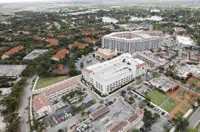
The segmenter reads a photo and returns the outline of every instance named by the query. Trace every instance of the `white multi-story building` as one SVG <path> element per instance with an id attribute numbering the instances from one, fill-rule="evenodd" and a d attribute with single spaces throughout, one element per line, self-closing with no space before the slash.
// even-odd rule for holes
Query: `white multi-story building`
<path id="1" fill-rule="evenodd" d="M 102 48 L 113 49 L 111 50 L 116 50 L 119 52 L 133 52 L 146 50 L 155 49 L 159 47 L 159 46 L 163 41 L 166 38 L 161 31 L 131 31 L 127 32 L 118 32 L 112 33 L 107 35 L 102 38 Z"/>
<path id="2" fill-rule="evenodd" d="M 111 60 L 100 63 L 90 66 L 82 70 L 83 77 L 87 82 L 94 86 L 94 88 L 100 92 L 101 92 L 102 95 L 107 95 L 117 89 L 124 85 L 125 85 L 135 79 L 135 77 L 141 76 L 141 75 L 145 74 L 147 69 L 146 65 L 143 61 L 138 59 L 134 59 L 132 55 L 128 53 L 121 55 Z"/>

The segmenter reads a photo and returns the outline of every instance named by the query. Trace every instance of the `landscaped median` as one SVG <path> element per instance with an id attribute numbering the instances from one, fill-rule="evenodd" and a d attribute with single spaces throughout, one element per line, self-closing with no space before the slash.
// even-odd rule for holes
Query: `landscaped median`
<path id="1" fill-rule="evenodd" d="M 68 76 L 57 76 L 53 77 L 43 77 L 39 78 L 36 85 L 35 90 L 38 89 L 40 89 L 51 85 L 59 82 L 64 80 L 68 79 Z"/>

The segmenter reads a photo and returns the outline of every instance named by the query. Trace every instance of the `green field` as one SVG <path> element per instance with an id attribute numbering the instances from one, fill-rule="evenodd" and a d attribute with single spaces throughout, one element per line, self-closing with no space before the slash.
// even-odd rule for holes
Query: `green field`
<path id="1" fill-rule="evenodd" d="M 200 131 L 200 121 L 195 127 L 196 130 Z"/>
<path id="2" fill-rule="evenodd" d="M 170 98 L 162 107 L 163 109 L 169 112 L 171 112 L 178 104 L 178 102 Z"/>
<path id="3" fill-rule="evenodd" d="M 166 95 L 163 93 L 162 93 L 155 89 L 154 89 L 148 93 L 147 96 L 152 100 L 150 101 L 157 105 L 159 106 L 159 105 L 163 103 L 163 101 L 164 101 L 168 98 L 167 95 Z"/>
<path id="4" fill-rule="evenodd" d="M 182 107 L 185 112 L 187 112 L 190 108 L 191 107 L 185 105 Z"/>
<path id="5" fill-rule="evenodd" d="M 200 79 L 197 78 L 191 81 L 191 83 L 195 85 L 199 82 L 200 82 Z"/>
<path id="6" fill-rule="evenodd" d="M 53 77 L 39 78 L 39 80 L 37 82 L 35 89 L 38 89 L 46 87 L 56 83 L 64 80 L 68 78 L 68 76 L 56 76 L 58 77 Z"/>
<path id="7" fill-rule="evenodd" d="M 183 97 L 185 95 L 186 91 L 185 90 L 181 90 L 178 94 L 178 96 Z"/>
<path id="8" fill-rule="evenodd" d="M 183 113 L 179 111 L 178 111 L 175 116 L 177 117 L 175 118 L 183 117 L 184 113 Z"/>

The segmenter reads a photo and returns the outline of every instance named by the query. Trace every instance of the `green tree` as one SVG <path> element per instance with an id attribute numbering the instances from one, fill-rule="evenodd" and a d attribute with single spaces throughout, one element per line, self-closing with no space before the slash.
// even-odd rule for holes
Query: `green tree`
<path id="1" fill-rule="evenodd" d="M 186 132 L 187 130 L 187 128 L 189 124 L 188 120 L 184 118 L 178 117 L 180 118 L 177 118 L 175 122 L 176 124 L 176 131 L 179 132 Z"/>
<path id="2" fill-rule="evenodd" d="M 130 132 L 141 132 L 137 129 L 136 128 L 132 129 L 132 131 Z"/>

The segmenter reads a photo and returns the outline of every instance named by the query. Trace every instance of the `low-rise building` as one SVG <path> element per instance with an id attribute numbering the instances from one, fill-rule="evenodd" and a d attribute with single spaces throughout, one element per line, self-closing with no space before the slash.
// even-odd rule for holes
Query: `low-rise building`
<path id="1" fill-rule="evenodd" d="M 90 118 L 93 120 L 95 120 L 102 116 L 108 112 L 110 111 L 108 107 L 107 106 L 103 106 L 105 107 L 102 107 L 98 109 L 92 113 L 90 114 Z"/>
<path id="2" fill-rule="evenodd" d="M 16 53 L 25 48 L 23 47 L 25 46 L 20 46 L 22 45 L 15 47 L 4 53 L 1 57 L 1 59 L 4 59 L 11 58 L 9 57 Z"/>
<path id="3" fill-rule="evenodd" d="M 174 30 L 176 33 L 185 33 L 186 31 L 186 29 L 182 27 L 175 27 Z"/>
<path id="4" fill-rule="evenodd" d="M 115 51 L 108 49 L 103 49 L 99 48 L 95 53 L 95 56 L 103 60 L 107 60 L 112 58 L 116 56 L 117 56 L 117 51 Z"/>
<path id="5" fill-rule="evenodd" d="M 45 90 L 41 90 L 41 93 L 33 97 L 33 106 L 34 112 L 36 116 L 36 118 L 40 118 L 44 116 L 53 113 L 51 112 L 55 112 L 52 108 L 52 104 L 53 104 L 55 100 L 57 100 L 61 99 L 62 96 L 70 92 L 81 88 L 78 82 L 77 78 L 71 78 L 66 80 L 65 80 L 47 87 L 46 88 L 42 88 Z"/>
<path id="6" fill-rule="evenodd" d="M 130 130 L 130 129 L 134 127 L 142 121 L 144 115 L 144 111 L 141 109 L 137 108 L 136 112 L 131 116 L 130 117 L 128 120 L 123 120 L 117 121 L 113 120 L 110 124 L 111 124 L 110 127 L 109 126 L 107 132 L 126 132 Z"/>
<path id="7" fill-rule="evenodd" d="M 26 56 L 22 59 L 24 60 L 32 60 L 38 57 L 49 50 L 46 49 L 36 49 L 34 50 Z"/>
<path id="8" fill-rule="evenodd" d="M 59 61 L 60 59 L 64 58 L 65 55 L 70 53 L 69 52 L 67 49 L 63 49 L 59 50 L 56 54 L 53 55 L 51 59 L 55 61 Z"/>
<path id="9" fill-rule="evenodd" d="M 134 23 L 129 23 L 127 24 L 122 24 L 118 25 L 121 26 L 119 27 L 127 31 L 140 30 L 152 30 L 153 29 L 153 25 L 145 23 L 138 24 Z"/>
<path id="10" fill-rule="evenodd" d="M 25 65 L 0 65 L 0 77 L 16 78 L 20 77 L 21 73 L 25 70 L 27 66 Z"/>
<path id="11" fill-rule="evenodd" d="M 175 90 L 177 87 L 178 89 L 178 84 L 174 82 L 168 78 L 164 76 L 160 76 L 155 78 L 151 80 L 150 79 L 150 84 L 154 87 L 155 87 L 160 90 L 166 93 L 167 91 L 168 93 L 171 89 L 172 91 Z"/>
<path id="12" fill-rule="evenodd" d="M 183 47 L 187 47 L 194 46 L 195 45 L 194 40 L 193 41 L 190 37 L 186 36 L 182 36 L 178 35 L 177 37 L 176 35 L 176 40 L 178 43 L 179 44 Z"/>
<path id="13" fill-rule="evenodd" d="M 45 41 L 49 42 L 49 45 L 47 46 L 51 46 L 58 45 L 59 44 L 59 40 L 51 38 L 47 38 L 47 40 Z"/>
<path id="14" fill-rule="evenodd" d="M 193 76 L 200 77 L 200 65 L 192 65 L 186 64 L 184 65 L 180 65 L 176 66 L 175 71 L 176 74 L 177 72 L 177 76 L 183 79 L 186 79 L 191 73 Z"/>
<path id="15" fill-rule="evenodd" d="M 97 90 L 103 95 L 107 95 L 110 93 L 111 93 L 124 85 L 125 85 L 132 81 L 137 77 L 145 74 L 147 70 L 146 64 L 142 60 L 133 58 L 132 54 L 126 53 L 111 60 L 100 63 L 87 67 L 82 70 L 83 77 L 85 80 L 85 81 L 89 83 Z"/>
<path id="16" fill-rule="evenodd" d="M 33 98 L 33 107 L 36 115 L 35 116 L 35 117 L 40 118 L 45 116 L 51 113 L 52 113 L 52 109 L 48 100 L 43 94 L 38 94 L 40 95 L 35 95 Z"/>
<path id="17" fill-rule="evenodd" d="M 89 44 L 96 44 L 97 40 L 87 37 L 88 38 L 84 38 L 83 41 Z"/>
<path id="18" fill-rule="evenodd" d="M 136 52 L 135 54 L 136 58 L 138 58 L 142 60 L 147 64 L 154 69 L 159 67 L 165 65 L 168 61 L 164 59 L 159 57 L 159 56 L 154 55 L 151 51 L 143 51 L 139 52 Z"/>

